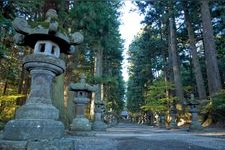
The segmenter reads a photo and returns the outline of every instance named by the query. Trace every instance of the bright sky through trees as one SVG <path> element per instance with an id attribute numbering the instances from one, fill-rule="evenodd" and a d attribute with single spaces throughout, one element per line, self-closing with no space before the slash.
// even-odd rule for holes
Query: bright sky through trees
<path id="1" fill-rule="evenodd" d="M 128 68 L 128 62 L 127 60 L 128 56 L 127 54 L 129 45 L 132 41 L 135 35 L 139 32 L 142 25 L 140 23 L 142 19 L 143 21 L 143 16 L 141 16 L 138 12 L 134 11 L 130 11 L 135 9 L 135 5 L 131 3 L 133 2 L 131 1 L 125 1 L 124 4 L 126 4 L 122 7 L 121 12 L 122 12 L 121 21 L 120 32 L 122 36 L 122 37 L 125 41 L 124 46 L 124 50 L 123 54 L 124 58 L 123 65 L 123 77 L 126 82 L 128 79 L 128 71 L 127 66 Z"/>

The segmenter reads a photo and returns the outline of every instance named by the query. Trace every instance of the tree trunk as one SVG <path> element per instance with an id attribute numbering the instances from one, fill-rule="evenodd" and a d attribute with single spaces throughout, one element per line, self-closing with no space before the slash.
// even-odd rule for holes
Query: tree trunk
<path id="1" fill-rule="evenodd" d="M 100 46 L 97 51 L 96 58 L 96 69 L 95 76 L 98 77 L 102 77 L 103 71 L 103 48 Z M 96 98 L 97 102 L 99 99 L 100 101 L 103 100 L 103 85 L 101 82 L 99 85 L 99 89 L 97 93 L 96 94 Z"/>
<path id="2" fill-rule="evenodd" d="M 59 121 L 60 119 L 63 123 L 64 121 L 64 123 L 67 128 L 69 123 L 67 122 L 67 118 L 65 114 L 64 99 L 64 74 L 63 74 L 61 75 L 60 75 L 54 78 L 52 84 L 52 88 L 51 92 L 52 98 L 52 104 L 58 109 L 60 113 L 59 114 Z"/>
<path id="3" fill-rule="evenodd" d="M 176 35 L 175 30 L 174 19 L 172 18 L 171 17 L 169 22 L 170 30 L 169 29 L 170 36 L 170 47 L 172 58 L 173 68 L 174 80 L 176 92 L 176 96 L 177 96 L 180 103 L 183 104 L 184 104 L 184 99 L 183 88 L 181 78 L 180 72 L 178 64 L 177 54 L 176 45 Z"/>
<path id="4" fill-rule="evenodd" d="M 6 93 L 8 85 L 8 79 L 6 78 L 4 86 L 2 95 L 6 95 Z"/>
<path id="5" fill-rule="evenodd" d="M 18 94 L 21 94 L 22 93 L 22 89 L 24 80 L 24 74 L 25 70 L 22 66 L 22 69 L 19 81 L 18 86 Z"/>
<path id="6" fill-rule="evenodd" d="M 194 33 L 194 29 L 193 31 L 191 20 L 188 9 L 187 2 L 183 2 L 183 6 L 185 18 L 185 22 L 187 27 L 189 40 L 190 44 L 190 46 L 192 57 L 192 62 L 193 62 L 195 78 L 197 87 L 198 95 L 200 100 L 205 99 L 206 99 L 206 92 L 204 84 L 203 75 L 202 77 L 201 69 L 198 57 L 197 48 L 195 44 L 196 44 Z"/>
<path id="7" fill-rule="evenodd" d="M 66 66 L 66 70 L 64 74 L 64 105 L 64 109 L 65 109 L 64 113 L 63 113 L 66 127 L 70 127 L 68 125 L 71 123 L 75 116 L 75 104 L 73 102 L 74 96 L 74 92 L 68 90 L 68 88 L 67 88 L 70 83 L 74 81 L 72 80 L 77 77 L 76 76 L 73 72 L 73 71 L 77 65 L 77 61 L 73 61 L 76 60 L 76 59 L 74 55 L 68 55 L 70 56 L 62 55 L 64 56 L 63 59 L 65 60 Z"/>
<path id="8" fill-rule="evenodd" d="M 201 11 L 203 30 L 203 37 L 205 52 L 206 61 L 207 75 L 209 91 L 209 95 L 212 96 L 214 95 L 221 90 L 221 81 L 218 67 L 217 60 L 217 55 L 215 41 L 213 35 L 213 29 L 211 21 L 211 16 L 209 8 L 208 1 L 206 0 L 202 1 L 201 2 Z"/>
<path id="9" fill-rule="evenodd" d="M 23 87 L 22 94 L 27 95 L 29 92 L 31 79 L 30 78 L 28 72 L 25 72 L 24 77 L 24 83 Z"/>
<path id="10" fill-rule="evenodd" d="M 103 49 L 100 44 L 100 42 L 98 46 L 96 46 L 97 51 L 95 59 L 95 66 L 94 71 L 95 77 L 99 78 L 102 77 L 103 71 Z M 98 89 L 93 95 L 92 94 L 93 98 L 91 102 L 90 113 L 92 119 L 94 116 L 94 104 L 95 102 L 99 102 L 103 100 L 103 84 L 99 83 L 98 85 Z"/>

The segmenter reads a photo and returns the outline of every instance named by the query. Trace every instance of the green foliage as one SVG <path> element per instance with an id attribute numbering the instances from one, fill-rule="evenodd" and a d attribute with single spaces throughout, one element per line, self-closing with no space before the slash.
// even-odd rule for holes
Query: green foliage
<path id="1" fill-rule="evenodd" d="M 212 120 L 214 123 L 219 122 L 224 122 L 225 116 L 225 92 L 223 89 L 222 91 L 213 96 L 210 101 L 207 101 L 201 104 L 202 108 L 201 106 L 201 114 L 205 117 L 204 122 L 205 120 L 208 125 L 209 120 Z"/>
<path id="2" fill-rule="evenodd" d="M 224 121 L 225 119 L 225 91 L 221 91 L 221 92 L 212 97 L 212 107 L 211 105 L 212 111 L 212 116 L 214 121 L 216 122 L 220 121 Z"/>
<path id="3" fill-rule="evenodd" d="M 5 124 L 1 122 L 0 123 L 0 130 L 3 130 L 5 126 Z"/>
<path id="4" fill-rule="evenodd" d="M 166 91 L 174 89 L 174 85 L 173 85 L 170 83 L 164 81 L 163 78 L 159 78 L 158 80 L 154 81 L 152 85 L 149 86 L 149 89 L 146 95 L 145 100 L 145 106 L 144 104 L 141 108 L 146 111 L 166 111 L 170 108 L 168 108 L 169 104 L 174 102 L 176 98 L 174 97 L 168 97 L 170 96 L 166 94 Z"/>
<path id="5" fill-rule="evenodd" d="M 165 66 L 164 53 L 167 47 L 166 45 L 166 41 L 164 40 L 163 39 L 161 34 L 155 29 L 149 26 L 146 26 L 141 34 L 134 39 L 129 48 L 129 61 L 131 65 L 129 67 L 129 73 L 130 77 L 128 83 L 127 96 L 127 100 L 128 104 L 127 105 L 130 112 L 136 113 L 141 111 L 140 107 L 142 107 L 145 103 L 145 96 L 148 91 L 148 85 L 150 85 L 160 74 L 161 70 L 163 70 Z M 145 106 L 144 109 L 151 109 L 150 106 Z"/>
<path id="6" fill-rule="evenodd" d="M 74 69 L 77 75 L 80 72 L 85 71 L 88 76 L 87 82 L 94 84 L 98 84 L 100 83 L 104 85 L 104 100 L 107 106 L 107 111 L 111 109 L 115 112 L 118 112 L 123 109 L 123 102 L 125 89 L 121 71 L 122 67 L 122 59 L 123 61 L 122 52 L 122 41 L 120 37 L 119 28 L 119 20 L 118 22 L 119 13 L 117 9 L 120 7 L 120 2 L 112 1 L 114 2 L 104 1 L 93 2 L 89 1 L 80 1 L 75 4 L 69 13 L 69 18 L 72 29 L 72 31 L 77 30 L 81 31 L 84 35 L 85 38 L 83 44 L 79 48 L 78 56 L 79 64 L 79 68 Z M 103 60 L 102 64 L 103 68 L 103 76 L 99 77 L 94 77 L 94 64 L 97 51 L 98 53 L 99 48 L 103 48 Z"/>
<path id="7" fill-rule="evenodd" d="M 24 95 L 9 95 L 7 96 L 0 96 L 0 122 L 4 122 L 10 120 L 14 117 L 15 111 L 18 106 L 17 105 L 17 99 L 20 98 L 24 97 Z"/>

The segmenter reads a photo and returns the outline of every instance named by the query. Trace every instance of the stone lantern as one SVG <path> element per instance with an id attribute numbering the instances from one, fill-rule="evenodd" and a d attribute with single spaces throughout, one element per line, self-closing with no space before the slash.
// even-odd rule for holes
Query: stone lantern
<path id="1" fill-rule="evenodd" d="M 85 110 L 86 104 L 91 100 L 88 98 L 88 94 L 95 91 L 96 89 L 97 88 L 86 83 L 84 74 L 82 75 L 79 83 L 73 84 L 74 83 L 69 84 L 69 90 L 75 92 L 75 97 L 73 101 L 75 104 L 75 113 L 76 115 L 72 122 L 71 126 L 71 130 L 74 131 L 90 131 L 91 129 L 91 125 L 89 121 L 85 116 Z"/>
<path id="2" fill-rule="evenodd" d="M 191 106 L 190 107 L 190 112 L 192 116 L 192 121 L 189 127 L 189 131 L 200 130 L 202 129 L 202 126 L 200 122 L 199 123 L 198 115 L 199 111 L 198 107 L 200 103 L 196 100 L 195 100 L 193 95 L 192 95 L 190 100 L 187 105 Z"/>
<path id="3" fill-rule="evenodd" d="M 175 106 L 173 104 L 171 107 L 170 114 L 171 120 L 168 128 L 166 129 L 172 129 L 177 128 L 176 117 L 176 115 L 177 111 Z"/>
<path id="4" fill-rule="evenodd" d="M 61 53 L 69 54 L 75 51 L 75 45 L 79 44 L 83 41 L 83 36 L 77 32 L 72 34 L 68 36 L 64 33 L 59 30 L 58 17 L 56 11 L 52 9 L 49 9 L 46 15 L 46 20 L 35 27 L 31 28 L 27 22 L 27 21 L 21 18 L 16 18 L 13 22 L 13 26 L 17 33 L 15 39 L 17 44 L 23 46 L 28 46 L 34 49 L 34 53 L 24 57 L 23 63 L 23 67 L 31 73 L 31 90 L 28 98 L 26 101 L 25 105 L 21 106 L 16 112 L 15 119 L 10 121 L 6 124 L 5 129 L 3 135 L 3 140 L 20 141 L 26 141 L 44 139 L 55 139 L 60 138 L 64 136 L 64 126 L 62 122 L 58 121 L 59 116 L 59 112 L 57 108 L 52 105 L 51 98 L 51 87 L 53 78 L 58 75 L 62 74 L 65 70 L 65 64 L 63 60 L 59 59 L 60 52 Z"/>
<path id="5" fill-rule="evenodd" d="M 165 112 L 160 112 L 160 117 L 159 115 L 160 119 L 160 128 L 165 128 Z"/>
<path id="6" fill-rule="evenodd" d="M 103 118 L 104 104 L 100 99 L 100 96 L 98 95 L 96 95 L 97 98 L 95 102 L 95 108 L 94 112 L 95 112 L 94 120 L 93 124 L 92 129 L 96 131 L 105 131 L 107 127 L 107 125 L 103 122 Z M 99 88 L 98 89 L 99 91 Z"/>

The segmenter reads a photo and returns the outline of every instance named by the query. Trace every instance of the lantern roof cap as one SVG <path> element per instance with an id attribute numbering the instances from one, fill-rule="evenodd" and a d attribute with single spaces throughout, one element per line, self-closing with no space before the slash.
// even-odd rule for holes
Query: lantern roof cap
<path id="1" fill-rule="evenodd" d="M 83 73 L 81 76 L 80 82 L 73 84 L 75 83 L 70 83 L 68 87 L 70 91 L 80 91 L 93 92 L 97 91 L 97 87 L 96 86 L 92 86 L 86 83 L 86 77 Z"/>
<path id="2" fill-rule="evenodd" d="M 18 45 L 24 46 L 28 46 L 32 48 L 34 48 L 34 47 L 37 42 L 38 41 L 42 40 L 51 41 L 59 45 L 61 52 L 67 54 L 73 53 L 75 50 L 74 46 L 79 44 L 83 42 L 84 37 L 83 36 L 80 32 L 70 33 L 72 34 L 67 35 L 64 29 L 59 25 L 57 12 L 53 9 L 49 9 L 46 14 L 46 18 L 44 21 L 40 22 L 34 22 L 33 26 L 29 25 L 27 21 L 23 18 L 18 17 L 13 20 L 12 24 L 17 34 L 15 37 L 15 40 Z"/>

